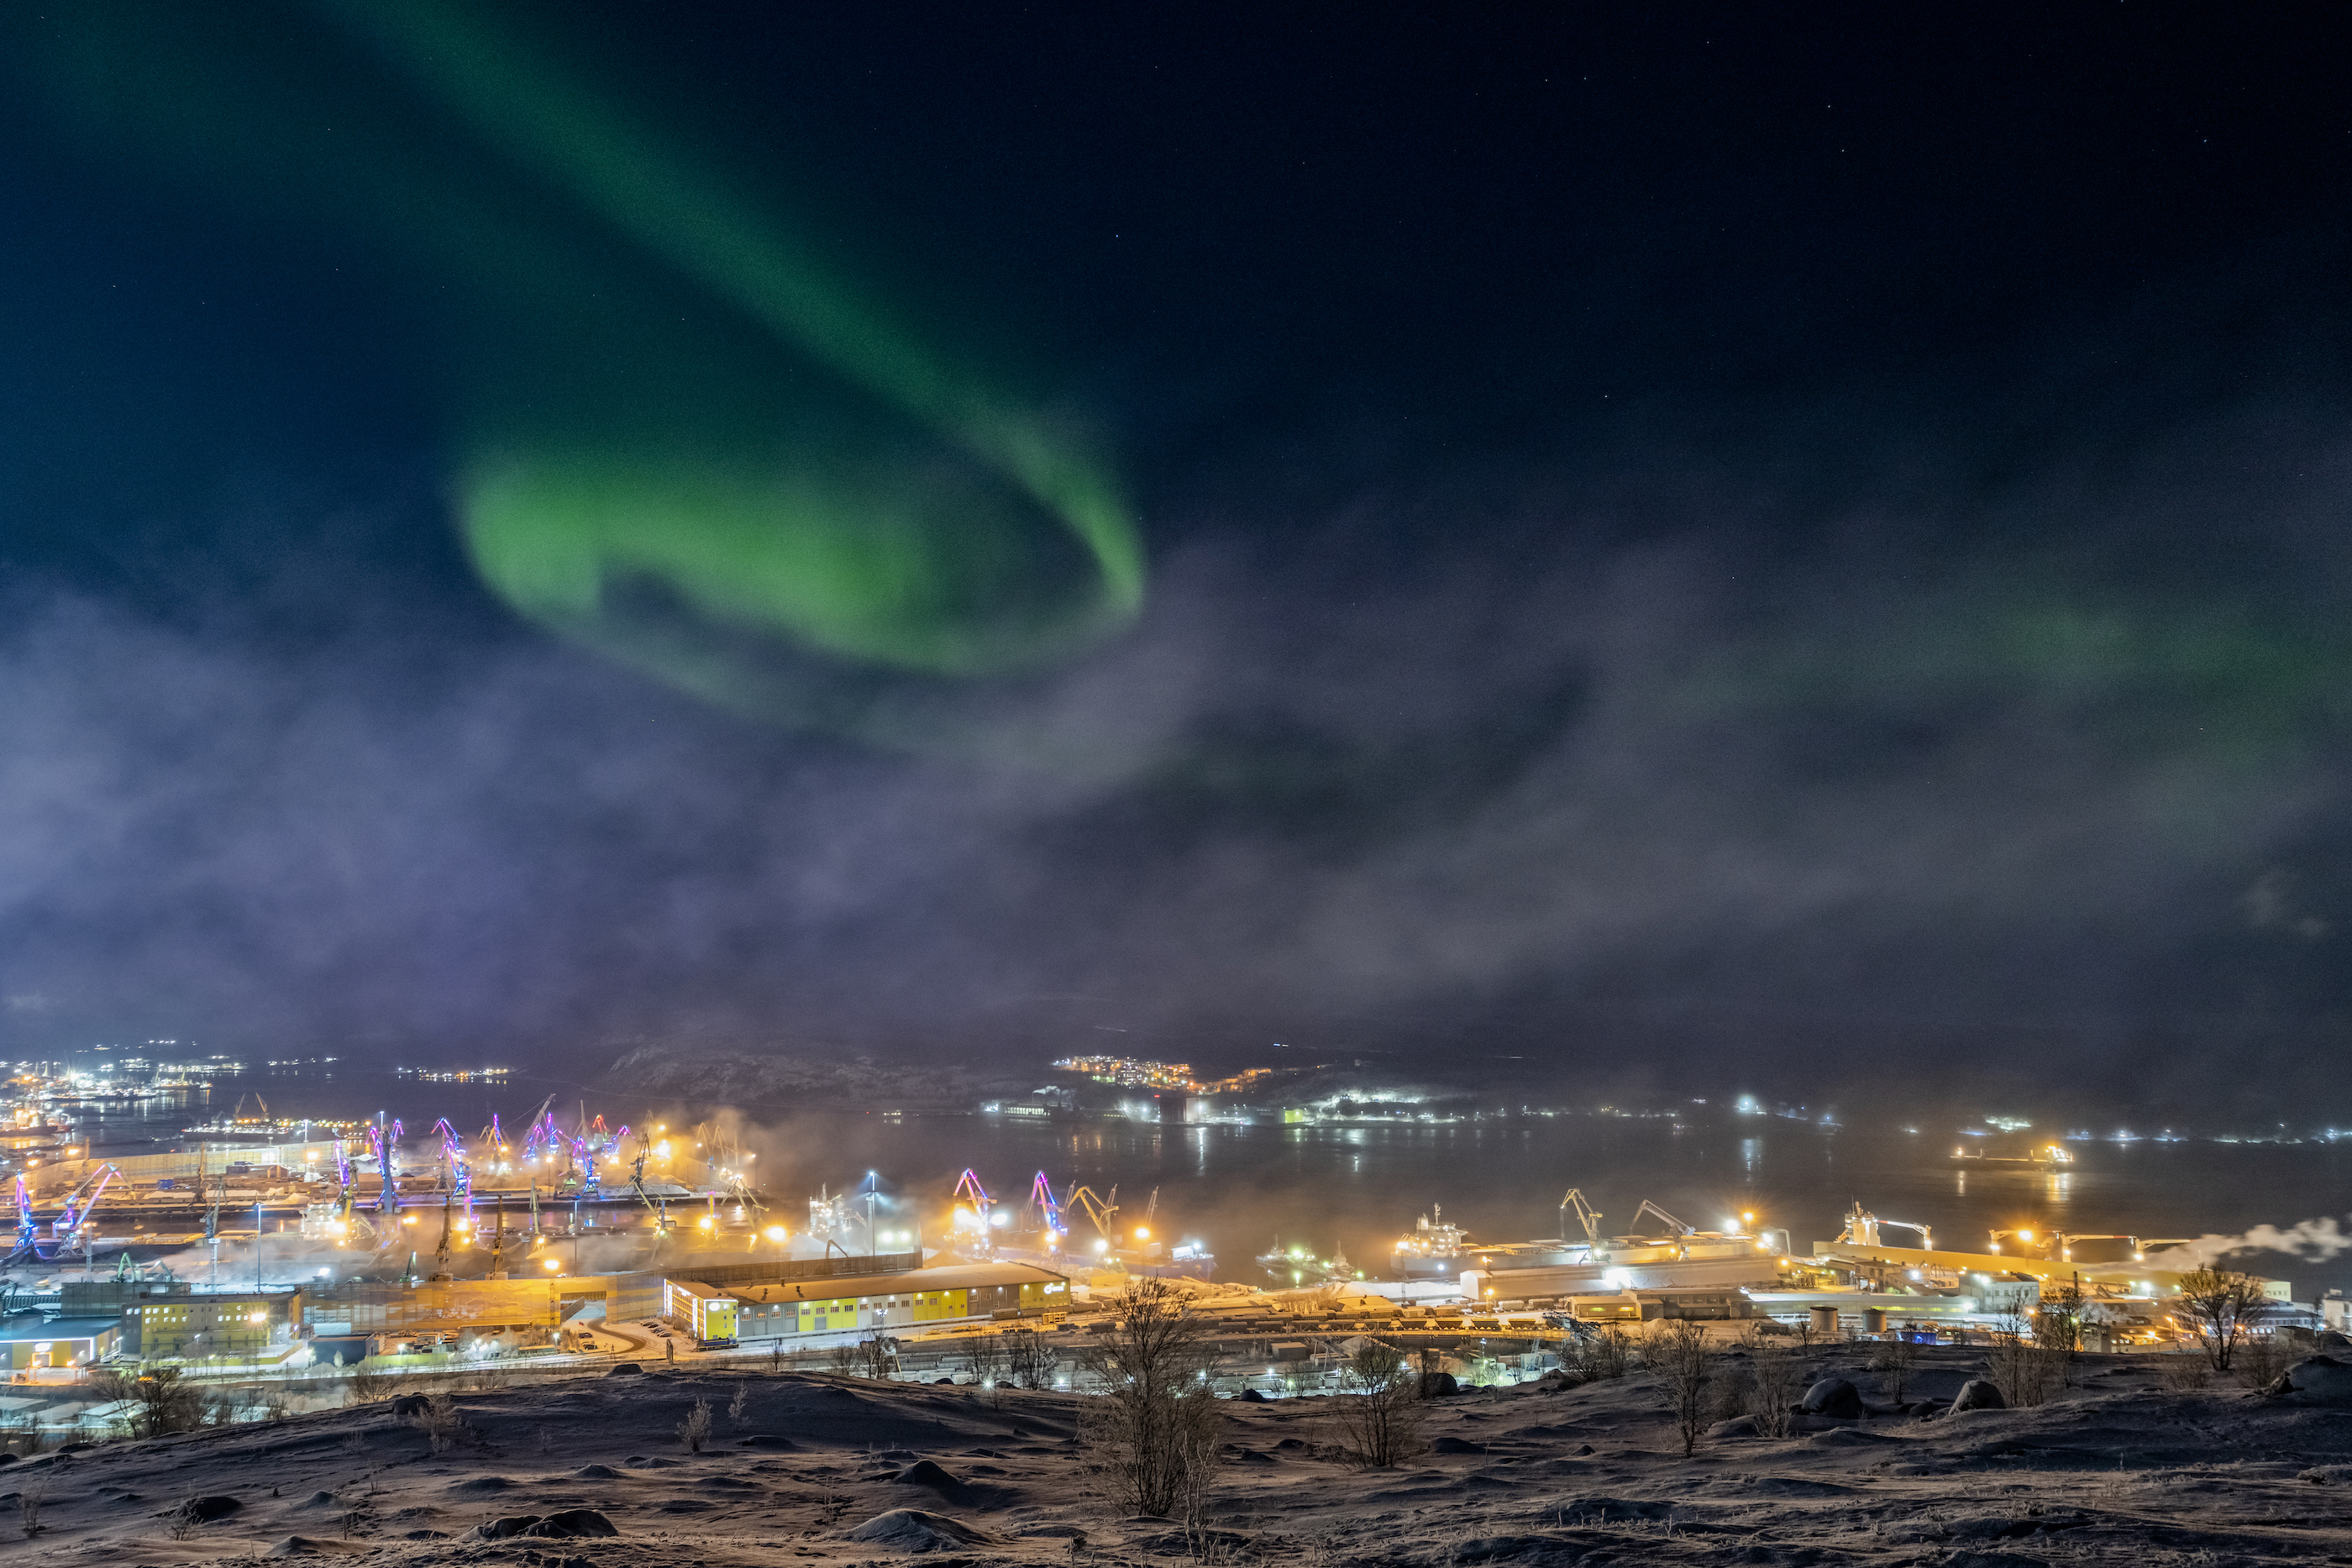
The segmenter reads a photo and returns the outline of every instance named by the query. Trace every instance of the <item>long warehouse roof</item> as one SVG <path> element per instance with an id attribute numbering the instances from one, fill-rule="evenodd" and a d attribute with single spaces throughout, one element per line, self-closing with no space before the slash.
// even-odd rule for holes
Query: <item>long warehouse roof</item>
<path id="1" fill-rule="evenodd" d="M 1014 1263 L 983 1263 L 908 1270 L 891 1274 L 797 1281 L 728 1287 L 727 1293 L 751 1302 L 837 1300 L 871 1295 L 898 1295 L 998 1286 L 1012 1286 L 1051 1282 L 1066 1283 L 1066 1276 L 1032 1265 Z"/>

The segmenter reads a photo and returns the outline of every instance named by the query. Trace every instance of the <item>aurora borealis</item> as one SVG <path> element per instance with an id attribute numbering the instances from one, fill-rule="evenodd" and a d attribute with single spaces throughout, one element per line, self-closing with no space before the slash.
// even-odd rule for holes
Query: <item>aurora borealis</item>
<path id="1" fill-rule="evenodd" d="M 777 679 L 772 665 L 795 653 L 848 667 L 939 677 L 999 675 L 1053 664 L 1130 622 L 1144 597 L 1144 560 L 1110 466 L 991 372 L 927 334 L 837 261 L 786 204 L 730 182 L 719 156 L 676 146 L 554 59 L 555 48 L 479 7 L 354 4 L 256 12 L 276 24 L 238 37 L 168 6 L 62 16 L 28 57 L 57 113 L 81 132 L 262 215 L 387 248 L 435 342 L 457 519 L 482 579 L 515 609 L 555 631 L 732 706 L 804 726 L 841 720 L 878 738 L 869 712 L 811 698 L 826 682 Z M 306 126 L 341 120 L 346 150 L 307 145 Z M 670 611 L 648 628 L 612 601 L 633 594 Z"/>
<path id="2" fill-rule="evenodd" d="M 518 1054 L 673 1030 L 974 1052 L 1118 1030 L 1187 1060 L 1261 1041 L 1554 1058 L 1567 1073 L 1757 1061 L 1798 1090 L 1903 1060 L 2203 1093 L 2225 1059 L 2275 1084 L 2342 1043 L 2352 904 L 2347 220 L 2352 140 L 2308 50 L 2258 26 L 2084 12 L 2018 36 L 1914 17 L 1824 17 L 1773 30 L 1730 8 L 1651 18 L 944 16 L 926 10 L 262 1 L 231 6 L 66 5 L 6 13 L 0 469 L 0 1019 L 10 1030 L 511 1040 Z"/>

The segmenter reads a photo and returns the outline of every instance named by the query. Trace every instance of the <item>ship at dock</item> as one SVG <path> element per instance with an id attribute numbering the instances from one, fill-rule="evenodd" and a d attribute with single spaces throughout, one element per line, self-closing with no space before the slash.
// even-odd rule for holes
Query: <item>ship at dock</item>
<path id="1" fill-rule="evenodd" d="M 1477 1243 L 1460 1228 L 1445 1222 L 1437 1207 L 1396 1243 L 1391 1254 L 1394 1277 L 1402 1281 L 1461 1281 L 1466 1277 L 1515 1276 L 1519 1294 L 1548 1295 L 1676 1288 L 1729 1287 L 1771 1281 L 1787 1242 L 1780 1233 L 1699 1229 L 1645 1198 L 1634 1216 L 1635 1228 L 1624 1234 L 1602 1235 L 1599 1223 L 1604 1218 L 1573 1187 L 1560 1200 L 1560 1238 L 1490 1245 Z"/>

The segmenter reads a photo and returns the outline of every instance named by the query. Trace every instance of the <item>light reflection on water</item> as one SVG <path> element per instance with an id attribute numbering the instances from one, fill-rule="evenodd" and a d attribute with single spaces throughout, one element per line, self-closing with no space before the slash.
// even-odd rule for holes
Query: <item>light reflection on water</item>
<path id="1" fill-rule="evenodd" d="M 751 1136 L 772 1197 L 787 1223 L 821 1182 L 837 1188 L 869 1169 L 935 1214 L 967 1165 L 996 1193 L 1024 1195 L 1041 1168 L 1062 1192 L 1082 1182 L 1139 1212 L 1156 1186 L 1162 1236 L 1205 1240 L 1219 1255 L 1221 1277 L 1255 1280 L 1252 1260 L 1276 1237 L 1374 1266 L 1419 1217 L 1442 1204 L 1445 1218 L 1488 1242 L 1557 1235 L 1560 1195 L 1577 1186 L 1602 1210 L 1604 1232 L 1627 1224 L 1644 1197 L 1703 1228 L 1752 1209 L 1759 1225 L 1788 1228 L 1798 1246 L 1835 1237 L 1846 1208 L 1856 1200 L 1884 1218 L 1931 1224 L 1941 1245 L 1980 1247 L 1989 1229 L 2057 1225 L 2084 1231 L 2179 1238 L 2352 1212 L 2352 1149 L 2332 1145 L 2074 1143 L 2076 1164 L 2063 1171 L 1991 1165 L 1955 1170 L 1946 1138 L 1867 1124 L 1834 1128 L 1772 1119 L 1565 1117 L 1447 1124 L 1160 1126 L 1118 1122 L 1057 1124 L 966 1115 L 884 1117 L 832 1109 L 774 1122 Z M 368 1114 L 382 1105 L 416 1127 L 445 1113 L 462 1129 L 486 1124 L 493 1109 L 516 1125 L 554 1085 L 520 1081 L 503 1088 L 414 1084 L 347 1074 L 340 1082 L 265 1082 L 273 1109 L 283 1114 Z M 2265 1254 L 2244 1258 L 2245 1266 L 2291 1279 L 2305 1300 L 2329 1287 L 2352 1289 L 2352 1254 L 2325 1265 Z M 162 1131 L 236 1103 L 234 1083 L 204 1108 L 160 1116 Z M 108 1125 L 140 1131 L 138 1117 L 110 1113 Z"/>

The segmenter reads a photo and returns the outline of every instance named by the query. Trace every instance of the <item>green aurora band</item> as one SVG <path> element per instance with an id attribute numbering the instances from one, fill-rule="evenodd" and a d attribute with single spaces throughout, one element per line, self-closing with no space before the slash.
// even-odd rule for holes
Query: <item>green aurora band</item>
<path id="1" fill-rule="evenodd" d="M 950 361 L 745 200 L 486 25 L 486 14 L 408 0 L 390 5 L 344 3 L 341 15 L 487 139 L 684 274 L 859 387 L 914 416 L 997 471 L 1085 544 L 1098 575 L 1099 595 L 1066 624 L 1012 639 L 959 623 L 945 611 L 939 573 L 953 571 L 958 522 L 980 523 L 968 507 L 939 515 L 927 497 L 880 483 L 845 486 L 820 464 L 781 475 L 707 464 L 614 464 L 583 453 L 546 460 L 478 462 L 467 480 L 465 525 L 483 574 L 520 609 L 559 626 L 593 625 L 608 577 L 652 571 L 703 612 L 730 624 L 772 624 L 831 653 L 940 674 L 995 674 L 1033 664 L 1137 612 L 1143 596 L 1144 565 L 1133 527 L 1111 481 L 968 368 Z"/>
<path id="2" fill-rule="evenodd" d="M 1145 597 L 1144 551 L 1111 468 L 1011 384 L 843 270 L 837 235 L 803 233 L 788 206 L 633 121 L 622 100 L 556 64 L 561 51 L 506 27 L 510 13 L 410 0 L 265 5 L 226 24 L 172 5 L 127 3 L 65 10 L 13 39 L 16 66 L 75 129 L 247 204 L 302 235 L 336 230 L 362 236 L 425 318 L 447 384 L 458 522 L 480 577 L 515 610 L 566 637 L 738 710 L 912 745 L 934 740 L 971 681 L 1049 669 L 1133 622 Z"/>

